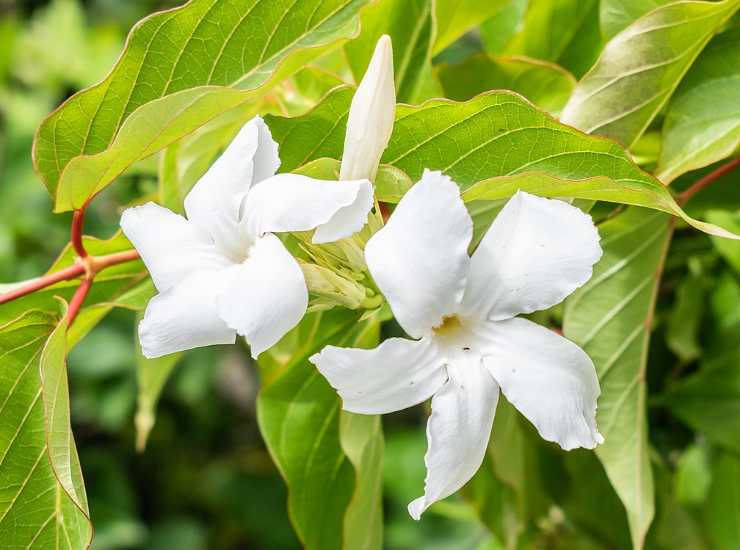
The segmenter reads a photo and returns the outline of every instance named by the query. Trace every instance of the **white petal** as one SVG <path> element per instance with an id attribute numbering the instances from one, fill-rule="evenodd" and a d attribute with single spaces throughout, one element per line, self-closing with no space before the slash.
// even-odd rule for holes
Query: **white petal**
<path id="1" fill-rule="evenodd" d="M 331 181 L 314 179 L 306 176 L 286 173 L 274 176 L 252 190 L 247 198 L 245 218 L 252 234 L 261 235 L 268 232 L 306 231 L 317 228 L 313 238 L 313 242 L 320 243 L 329 242 L 347 237 L 360 230 L 366 222 L 373 203 L 373 188 L 368 180 L 348 181 Z"/>
<path id="2" fill-rule="evenodd" d="M 382 154 L 387 146 L 392 132 L 395 116 L 395 94 L 393 64 L 393 53 L 390 37 L 384 34 L 378 42 L 365 74 L 357 89 L 352 101 L 349 112 L 340 173 L 340 180 L 370 179 L 374 180 Z"/>
<path id="3" fill-rule="evenodd" d="M 256 358 L 260 353 L 275 344 L 291 329 L 298 323 L 305 313 L 308 301 L 308 295 L 304 278 L 299 265 L 276 236 L 269 234 L 257 240 L 245 262 L 228 268 L 224 290 L 218 298 L 218 308 L 221 316 L 229 326 L 245 337 L 250 346 L 252 355 Z"/>
<path id="4" fill-rule="evenodd" d="M 503 321 L 489 322 L 484 325 L 479 336 L 483 347 L 484 363 L 510 402 L 527 418 L 534 424 L 543 438 L 557 443 L 565 450 L 581 447 L 592 449 L 604 440 L 597 430 L 595 416 L 600 388 L 593 363 L 586 353 L 572 342 L 541 326 L 524 319 L 515 318 Z"/>
<path id="5" fill-rule="evenodd" d="M 141 206 L 130 208 L 123 212 L 120 224 L 124 233 L 140 254 L 152 277 L 154 283 L 159 292 L 164 292 L 192 274 L 205 269 L 213 269 L 226 265 L 226 260 L 219 254 L 208 235 L 182 217 L 154 203 L 150 202 Z"/>
<path id="6" fill-rule="evenodd" d="M 598 261 L 602 253 L 599 243 L 599 236 L 590 216 L 563 201 L 543 198 L 519 191 L 507 203 L 496 218 L 472 257 L 470 273 L 463 303 L 465 311 L 495 320 L 508 319 L 520 313 L 527 313 L 548 308 L 560 302 L 591 277 L 593 264 Z"/>
<path id="7" fill-rule="evenodd" d="M 138 328 L 143 354 L 149 359 L 181 351 L 214 344 L 233 344 L 235 340 L 235 331 L 227 326 L 219 315 L 215 304 L 217 294 L 222 290 L 224 271 L 218 272 L 211 271 L 198 273 L 189 277 L 168 290 L 152 298 L 147 307 L 144 318 Z"/>
<path id="8" fill-rule="evenodd" d="M 391 337 L 372 350 L 328 346 L 310 359 L 338 392 L 343 401 L 343 408 L 347 411 L 364 414 L 382 414 L 401 410 L 424 401 L 433 395 L 445 382 L 447 375 L 440 358 L 436 357 L 428 340 L 417 341 Z"/>
<path id="9" fill-rule="evenodd" d="M 366 262 L 379 288 L 387 299 L 397 320 L 410 336 L 419 338 L 441 323 L 443 316 L 456 313 L 463 294 L 470 261 L 467 251 L 472 235 L 472 222 L 459 195 L 459 188 L 451 179 L 438 172 L 425 171 L 421 180 L 410 189 L 399 203 L 386 225 L 368 241 L 365 251 Z"/>
<path id="10" fill-rule="evenodd" d="M 408 509 L 411 516 L 418 520 L 423 512 L 433 503 L 450 495 L 462 487 L 478 470 L 483 460 L 489 440 L 499 393 L 498 386 L 481 364 L 480 356 L 471 352 L 465 360 L 447 367 L 449 380 L 432 398 L 432 411 L 427 427 L 428 448 L 425 458 L 427 472 L 424 495 L 409 504 Z"/>
<path id="11" fill-rule="evenodd" d="M 244 125 L 222 154 L 196 184 L 185 199 L 185 209 L 189 219 L 206 219 L 216 214 L 226 215 L 233 219 L 238 219 L 242 202 L 252 185 L 274 174 L 280 164 L 277 145 L 272 139 L 268 128 L 260 117 L 255 117 Z"/>

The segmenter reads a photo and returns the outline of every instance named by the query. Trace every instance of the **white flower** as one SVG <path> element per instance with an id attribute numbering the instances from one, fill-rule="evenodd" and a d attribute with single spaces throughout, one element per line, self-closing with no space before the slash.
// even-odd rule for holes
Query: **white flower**
<path id="1" fill-rule="evenodd" d="M 378 42 L 365 74 L 353 98 L 349 113 L 340 173 L 340 180 L 368 179 L 374 181 L 382 154 L 388 144 L 393 128 L 395 116 L 395 96 L 392 47 L 390 37 L 384 34 Z"/>
<path id="2" fill-rule="evenodd" d="M 318 180 L 295 174 L 275 174 L 280 164 L 278 148 L 262 118 L 256 117 L 247 123 L 224 152 L 192 189 L 184 201 L 187 219 L 151 202 L 125 211 L 120 222 L 123 231 L 139 252 L 151 275 L 159 294 L 149 302 L 144 319 L 138 327 L 144 356 L 155 357 L 204 345 L 234 343 L 236 334 L 245 336 L 254 357 L 271 346 L 300 321 L 306 310 L 308 297 L 305 280 L 299 265 L 273 233 L 316 229 L 312 242 L 323 243 L 346 237 L 363 228 L 372 205 L 372 186 L 368 180 L 338 182 Z"/>
<path id="3" fill-rule="evenodd" d="M 515 315 L 545 309 L 557 304 L 590 278 L 593 264 L 601 257 L 600 239 L 590 217 L 566 203 L 517 192 L 501 211 L 471 258 L 468 253 L 473 223 L 460 197 L 457 185 L 439 172 L 426 172 L 401 200 L 386 226 L 372 237 L 365 248 L 366 262 L 378 286 L 388 300 L 398 322 L 414 340 L 392 337 L 373 350 L 327 347 L 310 359 L 342 397 L 344 410 L 367 414 L 384 414 L 409 407 L 432 397 L 432 413 L 428 422 L 425 494 L 408 505 L 411 516 L 417 519 L 428 506 L 460 489 L 478 470 L 486 451 L 500 389 L 514 406 L 535 425 L 543 439 L 559 443 L 564 449 L 593 448 L 604 440 L 595 425 L 596 400 L 600 391 L 592 360 L 579 347 L 550 330 Z"/>

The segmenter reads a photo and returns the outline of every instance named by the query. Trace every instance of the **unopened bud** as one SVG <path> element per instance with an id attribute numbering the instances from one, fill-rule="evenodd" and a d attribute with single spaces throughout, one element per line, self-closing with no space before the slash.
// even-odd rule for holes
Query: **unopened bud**
<path id="1" fill-rule="evenodd" d="M 395 115 L 395 93 L 393 67 L 393 54 L 390 36 L 383 35 L 378 42 L 366 72 L 353 98 L 349 112 L 340 176 L 340 180 L 350 180 L 367 179 L 374 181 L 381 157 L 389 142 L 393 127 Z"/>

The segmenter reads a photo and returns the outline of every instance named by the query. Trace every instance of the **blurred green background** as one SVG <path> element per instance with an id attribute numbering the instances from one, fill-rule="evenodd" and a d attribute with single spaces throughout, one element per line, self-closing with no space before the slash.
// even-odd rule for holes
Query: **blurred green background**
<path id="1" fill-rule="evenodd" d="M 133 312 L 114 311 L 71 354 L 69 360 L 73 421 L 95 528 L 94 549 L 286 549 L 299 547 L 286 513 L 286 490 L 262 442 L 255 418 L 255 398 L 259 381 L 248 354 L 240 347 L 200 349 L 187 354 L 167 383 L 158 410 L 157 422 L 143 455 L 135 451 L 136 362 Z M 671 410 L 683 396 L 672 391 L 678 382 L 697 371 L 713 369 L 724 392 L 724 411 L 740 412 L 740 244 L 717 241 L 680 225 L 669 256 L 658 303 L 648 369 L 650 434 L 655 456 L 658 513 L 648 541 L 652 548 L 706 548 L 696 526 L 707 510 L 722 521 L 724 492 L 716 474 L 718 452 L 712 438 L 712 415 L 682 423 Z M 31 148 L 34 133 L 42 118 L 72 93 L 99 80 L 114 63 L 130 27 L 142 16 L 177 3 L 148 0 L 64 0 L 21 2 L 0 1 L 0 282 L 23 280 L 43 273 L 68 240 L 69 215 L 51 215 L 51 201 L 32 170 Z M 623 548 L 629 545 L 625 515 L 594 455 L 584 450 L 565 454 L 534 436 L 525 445 L 537 453 L 529 467 L 537 516 L 527 548 Z M 498 545 L 459 495 L 433 507 L 419 524 L 409 518 L 405 507 L 423 488 L 426 410 L 417 408 L 385 417 L 385 546 L 390 549 L 498 549 Z M 127 183 L 110 186 L 88 209 L 86 232 L 105 239 L 116 231 L 122 205 L 156 187 L 156 159 L 136 166 L 124 178 Z M 689 214 L 710 217 L 714 208 L 723 208 L 724 224 L 739 224 L 740 186 L 719 183 L 690 202 Z M 443 52 L 441 60 L 454 62 L 483 47 L 474 33 Z M 469 499 L 476 501 L 476 484 L 487 483 L 481 474 L 466 490 Z M 694 172 L 674 183 L 681 190 L 701 175 Z M 559 321 L 557 309 L 539 321 Z M 610 215 L 610 207 L 594 210 L 595 217 Z"/>

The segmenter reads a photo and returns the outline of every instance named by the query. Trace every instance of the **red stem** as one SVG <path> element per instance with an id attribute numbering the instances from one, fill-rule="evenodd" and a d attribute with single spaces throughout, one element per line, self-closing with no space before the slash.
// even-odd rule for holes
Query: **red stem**
<path id="1" fill-rule="evenodd" d="M 84 246 L 82 238 L 83 234 L 84 213 L 85 213 L 84 209 L 74 211 L 71 229 L 71 241 L 74 248 L 80 258 L 86 258 L 88 254 Z"/>
<path id="2" fill-rule="evenodd" d="M 62 281 L 74 279 L 79 277 L 85 273 L 85 268 L 83 264 L 79 263 L 56 272 L 40 277 L 26 285 L 0 295 L 0 304 L 3 304 L 39 290 Z"/>
<path id="3" fill-rule="evenodd" d="M 722 165 L 703 177 L 701 178 L 684 191 L 679 194 L 677 198 L 678 202 L 681 206 L 685 205 L 696 193 L 707 187 L 726 174 L 732 171 L 740 166 L 740 156 Z"/>
<path id="4" fill-rule="evenodd" d="M 93 283 L 93 277 L 90 276 L 83 279 L 69 303 L 69 307 L 66 318 L 68 326 L 71 326 L 77 315 Z"/>

